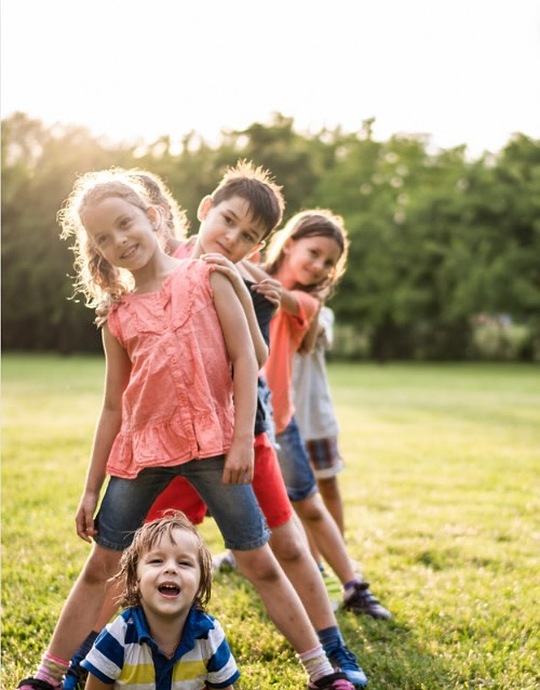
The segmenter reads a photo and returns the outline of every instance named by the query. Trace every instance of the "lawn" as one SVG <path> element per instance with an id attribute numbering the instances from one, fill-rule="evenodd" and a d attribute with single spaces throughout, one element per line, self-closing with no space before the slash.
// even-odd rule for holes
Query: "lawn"
<path id="1" fill-rule="evenodd" d="M 339 611 L 337 615 L 348 644 L 358 654 L 372 690 L 496 689 L 501 690 L 532 690 L 539 687 L 540 575 L 540 366 L 513 364 L 350 364 L 331 362 L 329 369 L 341 430 L 340 444 L 347 466 L 340 479 L 346 505 L 347 539 L 351 555 L 360 562 L 374 592 L 394 614 L 393 621 L 378 621 Z M 88 546 L 76 537 L 73 519 L 81 490 L 95 422 L 101 402 L 103 371 L 102 358 L 4 355 L 2 373 L 3 452 L 2 473 L 2 520 L 3 688 L 12 688 L 33 670 L 50 635 L 61 606 L 88 553 Z M 298 690 L 305 687 L 305 677 L 289 646 L 267 619 L 255 592 L 237 573 L 217 575 L 210 609 L 227 628 L 229 638 L 243 674 L 237 690 Z M 213 521 L 207 520 L 201 530 L 216 553 L 223 545 Z"/>

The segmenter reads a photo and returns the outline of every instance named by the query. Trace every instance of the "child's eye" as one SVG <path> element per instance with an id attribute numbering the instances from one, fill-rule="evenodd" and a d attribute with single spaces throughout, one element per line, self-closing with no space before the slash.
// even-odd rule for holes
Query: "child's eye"
<path id="1" fill-rule="evenodd" d="M 242 235 L 242 237 L 246 242 L 255 243 L 255 239 L 254 238 L 251 234 L 247 232 L 243 232 Z"/>

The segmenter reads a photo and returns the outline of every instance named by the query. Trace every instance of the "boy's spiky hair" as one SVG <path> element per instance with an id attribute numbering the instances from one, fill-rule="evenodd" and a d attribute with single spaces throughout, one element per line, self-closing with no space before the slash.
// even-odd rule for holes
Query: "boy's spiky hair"
<path id="1" fill-rule="evenodd" d="M 257 166 L 252 162 L 244 159 L 237 162 L 235 166 L 227 168 L 220 182 L 211 195 L 215 206 L 235 196 L 241 197 L 248 202 L 251 212 L 254 221 L 264 226 L 265 232 L 261 240 L 267 238 L 281 222 L 285 205 L 281 187 L 275 183 L 272 174 L 261 166 Z"/>

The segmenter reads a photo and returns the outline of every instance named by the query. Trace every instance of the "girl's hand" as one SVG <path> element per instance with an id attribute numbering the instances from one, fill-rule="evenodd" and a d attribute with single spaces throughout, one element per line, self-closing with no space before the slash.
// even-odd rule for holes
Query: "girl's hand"
<path id="1" fill-rule="evenodd" d="M 254 463 L 254 457 L 253 440 L 252 438 L 247 442 L 240 443 L 233 441 L 231 447 L 226 455 L 225 464 L 222 479 L 224 484 L 249 484 L 253 481 Z"/>
<path id="2" fill-rule="evenodd" d="M 277 311 L 281 304 L 283 288 L 280 282 L 272 278 L 267 278 L 251 286 L 253 291 L 263 295 L 274 307 L 275 311 Z"/>
<path id="3" fill-rule="evenodd" d="M 82 497 L 75 518 L 77 535 L 85 541 L 90 543 L 92 538 L 96 536 L 98 532 L 95 528 L 94 518 L 94 514 L 97 504 L 99 496 L 91 492 L 85 491 Z"/>

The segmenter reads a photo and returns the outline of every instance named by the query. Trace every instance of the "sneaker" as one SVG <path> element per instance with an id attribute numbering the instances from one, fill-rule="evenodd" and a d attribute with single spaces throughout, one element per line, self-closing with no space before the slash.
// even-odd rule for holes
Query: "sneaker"
<path id="1" fill-rule="evenodd" d="M 237 569 L 237 563 L 234 555 L 231 551 L 227 550 L 217 555 L 212 558 L 212 565 L 214 574 L 219 571 L 224 572 Z"/>
<path id="2" fill-rule="evenodd" d="M 339 646 L 329 650 L 325 649 L 328 659 L 335 669 L 342 672 L 353 685 L 357 688 L 361 688 L 365 687 L 368 681 L 364 672 L 359 665 L 356 657 L 352 651 L 347 648 L 344 644 L 340 644 Z"/>
<path id="3" fill-rule="evenodd" d="M 358 614 L 366 614 L 376 619 L 391 619 L 392 615 L 387 609 L 383 607 L 370 590 L 368 582 L 358 582 L 354 587 L 351 595 L 344 597 L 342 607 L 347 611 L 351 611 Z"/>
<path id="4" fill-rule="evenodd" d="M 79 663 L 72 663 L 65 676 L 62 686 L 63 690 L 84 690 L 88 673 Z"/>
<path id="5" fill-rule="evenodd" d="M 354 686 L 349 682 L 344 674 L 340 672 L 337 672 L 330 675 L 322 677 L 316 681 L 311 681 L 308 683 L 307 690 L 354 690 Z"/>
<path id="6" fill-rule="evenodd" d="M 61 684 L 54 686 L 50 683 L 46 681 L 34 677 L 30 677 L 21 681 L 17 686 L 17 688 L 32 688 L 32 690 L 58 690 L 62 687 Z"/>

